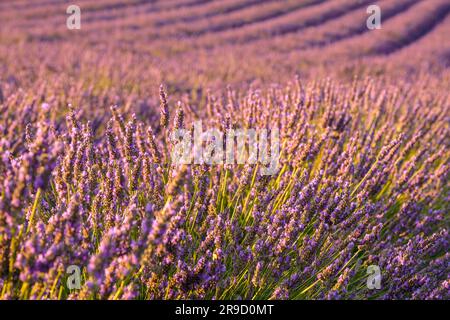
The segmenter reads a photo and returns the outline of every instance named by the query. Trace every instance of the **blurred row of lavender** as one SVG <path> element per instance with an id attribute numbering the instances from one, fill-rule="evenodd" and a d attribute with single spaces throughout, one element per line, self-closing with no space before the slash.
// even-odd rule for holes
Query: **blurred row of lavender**
<path id="1" fill-rule="evenodd" d="M 329 80 L 304 81 L 298 78 L 284 85 L 275 85 L 257 89 L 208 92 L 198 108 L 186 96 L 177 104 L 162 87 L 148 93 L 155 99 L 159 93 L 160 113 L 154 112 L 156 105 L 140 104 L 135 115 L 124 105 L 112 106 L 109 112 L 98 112 L 87 107 L 102 104 L 82 88 L 72 88 L 62 94 L 43 86 L 31 96 L 24 91 L 6 90 L 0 96 L 0 299 L 399 299 L 449 299 L 450 271 L 449 234 L 449 92 L 437 90 L 426 77 L 413 84 L 405 82 L 392 87 L 370 77 L 343 84 Z M 190 128 L 198 118 L 208 127 L 226 130 L 230 128 L 279 128 L 281 137 L 280 171 L 274 176 L 260 176 L 257 165 L 172 165 L 170 161 L 171 143 L 168 136 L 174 128 Z M 70 290 L 67 286 L 67 266 L 77 265 L 82 269 L 81 290 Z M 368 289 L 366 269 L 370 264 L 379 266 L 382 273 L 381 290 Z M 84 97 L 81 104 L 62 108 L 68 94 Z"/>

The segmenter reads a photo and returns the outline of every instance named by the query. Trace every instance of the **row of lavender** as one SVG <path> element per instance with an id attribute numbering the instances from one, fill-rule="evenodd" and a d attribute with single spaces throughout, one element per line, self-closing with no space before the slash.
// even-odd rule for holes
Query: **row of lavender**
<path id="1" fill-rule="evenodd" d="M 121 106 L 111 108 L 110 119 L 101 112 L 88 112 L 92 108 L 105 106 L 103 101 L 91 101 L 82 106 L 69 108 L 65 121 L 59 106 L 68 102 L 46 95 L 44 90 L 31 97 L 20 91 L 1 94 L 0 108 L 0 299 L 173 299 L 177 298 L 252 299 L 306 299 L 367 298 L 436 299 L 449 298 L 449 129 L 449 93 L 436 90 L 424 79 L 414 84 L 400 84 L 394 89 L 370 79 L 354 81 L 352 85 L 342 85 L 328 80 L 303 83 L 297 79 L 285 86 L 273 86 L 263 90 L 252 89 L 244 94 L 228 89 L 226 93 L 209 94 L 202 108 L 193 108 L 188 99 L 176 105 L 160 89 L 161 117 L 144 117 L 142 111 L 136 115 L 121 112 Z M 206 126 L 225 131 L 230 128 L 279 128 L 281 138 L 280 170 L 274 176 L 260 176 L 257 165 L 172 165 L 170 156 L 173 145 L 169 137 L 174 128 L 189 128 L 200 118 Z M 371 265 L 380 266 L 382 287 L 376 291 L 367 286 L 367 268 Z M 76 265 L 82 270 L 80 289 L 69 289 L 67 267 Z"/>
<path id="2" fill-rule="evenodd" d="M 333 1 L 311 0 L 299 2 L 290 0 L 274 1 L 235 0 L 222 2 L 210 1 L 160 1 L 148 3 L 140 0 L 125 3 L 115 0 L 100 1 L 84 1 L 81 5 L 81 30 L 68 30 L 66 24 L 66 5 L 45 2 L 42 8 L 33 1 L 23 1 L 21 6 L 3 5 L 0 15 L 2 21 L 0 51 L 0 75 L 2 81 L 20 81 L 20 87 L 30 89 L 28 83 L 38 79 L 47 79 L 58 84 L 63 81 L 94 80 L 101 90 L 108 83 L 115 90 L 120 87 L 128 87 L 131 92 L 141 90 L 140 82 L 145 90 L 163 83 L 182 91 L 198 91 L 210 86 L 217 90 L 228 84 L 237 86 L 254 81 L 262 83 L 283 82 L 297 72 L 310 79 L 331 75 L 351 79 L 356 74 L 360 76 L 375 76 L 387 74 L 399 78 L 420 72 L 436 75 L 448 68 L 450 60 L 447 32 L 450 24 L 450 0 L 421 1 L 417 0 L 376 1 L 382 13 L 381 30 L 367 29 L 367 7 L 374 1 L 358 0 Z"/>

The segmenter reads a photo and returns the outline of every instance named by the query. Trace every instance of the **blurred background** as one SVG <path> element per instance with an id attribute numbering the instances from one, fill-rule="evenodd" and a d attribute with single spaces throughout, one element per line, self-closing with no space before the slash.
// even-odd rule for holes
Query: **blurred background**
<path id="1" fill-rule="evenodd" d="M 450 0 L 214 0 L 90 0 L 68 1 L 46 0 L 1 0 L 0 8 L 0 80 L 4 89 L 41 87 L 44 81 L 58 83 L 64 91 L 65 86 L 90 89 L 90 93 L 116 89 L 118 97 L 125 94 L 141 96 L 157 90 L 159 83 L 166 83 L 169 92 L 186 93 L 193 97 L 200 96 L 207 88 L 220 89 L 227 85 L 246 86 L 256 83 L 274 83 L 292 79 L 298 73 L 304 78 L 330 76 L 348 80 L 366 75 L 376 75 L 396 81 L 400 79 L 406 81 L 425 76 L 432 78 L 446 76 L 450 60 Z M 370 4 L 380 6 L 382 30 L 368 30 L 366 23 L 369 15 L 366 11 Z M 81 10 L 81 29 L 68 30 L 66 23 L 70 15 L 66 13 L 68 6 L 76 4 Z"/>

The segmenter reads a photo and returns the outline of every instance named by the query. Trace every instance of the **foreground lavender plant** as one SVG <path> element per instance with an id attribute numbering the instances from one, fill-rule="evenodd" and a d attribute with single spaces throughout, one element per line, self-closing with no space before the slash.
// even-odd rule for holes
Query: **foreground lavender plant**
<path id="1" fill-rule="evenodd" d="M 404 84 L 395 89 L 382 90 L 380 84 L 370 79 L 355 82 L 349 87 L 328 80 L 304 83 L 297 79 L 285 87 L 273 87 L 265 92 L 252 90 L 241 96 L 230 88 L 223 100 L 209 95 L 204 109 L 188 113 L 190 101 L 172 105 L 165 90 L 160 87 L 161 117 L 152 119 L 122 113 L 121 106 L 111 108 L 111 121 L 102 115 L 90 115 L 87 122 L 84 109 L 70 108 L 64 124 L 54 105 L 35 101 L 31 105 L 17 93 L 15 97 L 5 97 L 0 120 L 0 298 L 5 299 L 352 299 L 368 298 L 395 299 L 449 299 L 449 223 L 449 98 L 437 91 L 430 95 L 426 87 L 413 93 Z M 220 128 L 279 128 L 282 140 L 280 170 L 274 176 L 260 176 L 257 165 L 174 165 L 170 163 L 171 143 L 167 140 L 171 130 L 190 127 L 199 116 L 208 126 Z M 370 290 L 366 284 L 366 268 L 375 263 L 382 271 L 381 290 Z M 68 290 L 66 268 L 77 264 L 82 270 L 82 289 Z"/>

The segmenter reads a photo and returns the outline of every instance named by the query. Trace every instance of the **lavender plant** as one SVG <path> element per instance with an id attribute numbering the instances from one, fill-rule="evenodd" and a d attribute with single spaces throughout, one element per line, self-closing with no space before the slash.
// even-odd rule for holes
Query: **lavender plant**
<path id="1" fill-rule="evenodd" d="M 0 105 L 0 298 L 5 299 L 449 299 L 449 237 L 449 94 L 434 89 L 424 81 L 413 91 L 407 82 L 391 88 L 372 78 L 356 80 L 350 86 L 329 80 L 305 82 L 298 78 L 286 85 L 239 92 L 229 88 L 226 93 L 209 93 L 199 109 L 187 98 L 175 105 L 162 85 L 160 89 L 160 116 L 142 111 L 133 114 L 128 106 L 119 103 L 108 112 L 89 112 L 81 105 L 70 106 L 61 114 L 62 99 L 41 94 L 32 100 L 23 92 L 6 91 Z M 170 135 L 173 130 L 191 127 L 196 119 L 213 128 L 279 129 L 281 141 L 280 170 L 272 176 L 260 175 L 259 164 L 232 165 L 172 164 Z M 81 269 L 81 288 L 70 290 L 67 285 L 67 266 L 76 265 Z M 381 288 L 373 290 L 367 286 L 367 267 L 376 264 L 381 270 Z"/>

